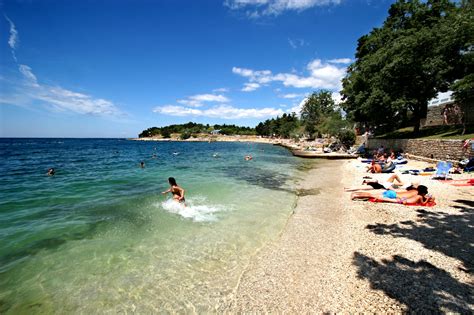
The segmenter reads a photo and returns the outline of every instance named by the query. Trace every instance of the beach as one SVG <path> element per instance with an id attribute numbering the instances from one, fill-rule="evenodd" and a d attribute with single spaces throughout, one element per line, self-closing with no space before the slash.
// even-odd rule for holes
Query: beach
<path id="1" fill-rule="evenodd" d="M 363 176 L 369 175 L 374 179 L 383 180 L 389 174 L 367 174 L 363 163 L 357 160 L 312 160 L 295 158 L 285 149 L 267 144 L 230 142 L 145 142 L 116 139 L 5 139 L 0 142 L 7 158 L 4 162 L 8 176 L 0 177 L 3 197 L 0 205 L 1 231 L 5 235 L 0 252 L 2 277 L 0 281 L 0 313 L 62 313 L 121 312 L 142 313 L 171 312 L 224 313 L 407 312 L 451 312 L 466 313 L 472 310 L 472 281 L 473 249 L 472 209 L 474 204 L 472 187 L 450 185 L 427 176 L 401 175 L 403 181 L 424 183 L 436 197 L 437 205 L 431 208 L 350 200 L 343 187 L 360 185 Z M 174 176 L 186 190 L 186 207 L 181 207 L 159 193 L 167 189 L 167 176 Z M 420 169 L 431 165 L 410 159 L 406 167 Z M 56 176 L 46 176 L 44 172 L 51 165 L 56 166 Z M 471 178 L 470 174 L 451 175 L 454 179 Z M 251 162 L 242 158 L 249 153 L 255 157 Z"/>
<path id="2" fill-rule="evenodd" d="M 432 208 L 360 201 L 351 201 L 348 193 L 343 192 L 343 187 L 360 184 L 365 173 L 359 161 L 325 161 L 316 169 L 309 170 L 305 179 L 300 182 L 297 206 L 278 240 L 270 244 L 259 252 L 242 275 L 234 297 L 222 310 L 232 312 L 285 312 L 289 313 L 336 312 L 445 312 L 468 313 L 473 310 L 472 283 L 473 247 L 472 211 L 474 204 L 473 187 L 458 187 L 434 180 L 427 176 L 401 175 L 408 181 L 417 181 L 428 186 L 430 191 L 437 197 L 437 205 Z M 410 167 L 423 167 L 427 163 L 410 160 Z M 473 175 L 463 174 L 455 178 L 469 178 Z M 375 178 L 386 174 L 370 174 Z"/>

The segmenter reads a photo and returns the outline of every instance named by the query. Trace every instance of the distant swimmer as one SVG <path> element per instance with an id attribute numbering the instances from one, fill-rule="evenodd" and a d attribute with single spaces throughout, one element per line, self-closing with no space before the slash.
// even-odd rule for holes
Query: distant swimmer
<path id="1" fill-rule="evenodd" d="M 145 164 L 144 161 L 141 161 L 140 163 L 140 167 L 143 168 L 145 168 Z"/>
<path id="2" fill-rule="evenodd" d="M 214 152 L 213 157 L 216 158 L 220 157 L 219 153 L 215 153 Z"/>
<path id="3" fill-rule="evenodd" d="M 50 176 L 51 176 L 55 175 L 55 171 L 54 168 L 50 168 L 49 170 L 48 168 L 47 175 Z"/>
<path id="4" fill-rule="evenodd" d="M 185 200 L 184 196 L 185 194 L 185 190 L 181 187 L 177 185 L 175 178 L 171 177 L 169 177 L 168 180 L 171 187 L 167 190 L 161 193 L 164 194 L 171 192 L 173 196 L 173 199 L 180 203 L 183 203 L 184 207 L 185 205 Z"/>
<path id="5" fill-rule="evenodd" d="M 173 152 L 172 154 L 176 156 L 179 155 L 179 152 Z"/>
<path id="6" fill-rule="evenodd" d="M 252 160 L 252 156 L 250 155 L 246 155 L 244 159 L 247 161 Z"/>
<path id="7" fill-rule="evenodd" d="M 157 154 L 153 154 L 152 157 L 154 159 L 158 158 L 157 157 Z"/>

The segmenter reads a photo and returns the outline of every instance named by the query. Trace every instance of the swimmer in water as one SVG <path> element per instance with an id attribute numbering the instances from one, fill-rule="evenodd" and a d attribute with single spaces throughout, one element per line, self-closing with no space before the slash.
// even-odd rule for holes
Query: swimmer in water
<path id="1" fill-rule="evenodd" d="M 246 155 L 244 159 L 247 161 L 252 160 L 252 156 L 251 155 L 247 155 L 247 157 Z"/>
<path id="2" fill-rule="evenodd" d="M 167 190 L 161 193 L 164 194 L 171 192 L 173 196 L 173 199 L 180 203 L 183 203 L 184 206 L 186 206 L 185 204 L 185 200 L 184 196 L 185 194 L 185 190 L 181 187 L 177 185 L 175 178 L 171 177 L 169 177 L 168 180 L 171 187 Z"/>
<path id="3" fill-rule="evenodd" d="M 141 168 L 145 168 L 145 164 L 142 160 L 140 163 L 140 166 Z"/>
<path id="4" fill-rule="evenodd" d="M 54 168 L 50 168 L 47 173 L 48 176 L 52 176 L 55 175 L 55 171 Z"/>

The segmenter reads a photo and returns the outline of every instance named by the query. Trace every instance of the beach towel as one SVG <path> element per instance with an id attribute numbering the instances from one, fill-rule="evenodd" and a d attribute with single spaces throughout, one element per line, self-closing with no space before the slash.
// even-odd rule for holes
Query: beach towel
<path id="1" fill-rule="evenodd" d="M 428 207 L 432 207 L 436 205 L 436 202 L 432 201 L 426 204 L 412 203 L 403 204 L 403 205 L 410 206 Z M 380 199 L 374 198 L 370 198 L 369 201 L 372 202 L 385 202 L 385 201 Z"/>
<path id="2" fill-rule="evenodd" d="M 440 182 L 447 183 L 453 186 L 474 186 L 474 179 L 460 179 L 458 180 L 440 180 Z"/>

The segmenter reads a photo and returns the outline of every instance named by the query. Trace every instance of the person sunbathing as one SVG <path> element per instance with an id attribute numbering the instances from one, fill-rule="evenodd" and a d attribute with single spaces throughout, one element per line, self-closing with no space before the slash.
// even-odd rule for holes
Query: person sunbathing
<path id="1" fill-rule="evenodd" d="M 374 160 L 372 160 L 371 165 L 367 167 L 367 172 L 376 173 L 382 173 L 382 166 L 379 164 Z"/>
<path id="2" fill-rule="evenodd" d="M 382 192 L 375 192 L 371 193 L 365 192 L 355 192 L 351 194 L 351 200 L 360 199 L 370 199 L 372 198 L 380 201 L 393 203 L 406 204 L 416 204 L 425 205 L 430 202 L 434 202 L 435 198 L 431 195 L 428 194 L 428 190 L 426 186 L 422 185 L 418 185 L 416 190 L 403 191 L 399 192 L 392 190 L 386 190 Z"/>
<path id="3" fill-rule="evenodd" d="M 363 190 L 371 190 L 386 189 L 395 190 L 396 187 L 400 187 L 404 185 L 404 184 L 398 175 L 399 174 L 392 174 L 386 181 L 370 180 L 365 180 L 362 182 L 363 186 L 358 186 L 346 188 L 343 189 L 348 192 Z"/>

